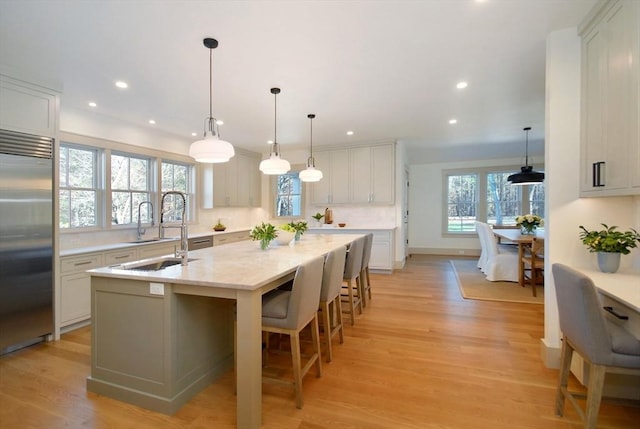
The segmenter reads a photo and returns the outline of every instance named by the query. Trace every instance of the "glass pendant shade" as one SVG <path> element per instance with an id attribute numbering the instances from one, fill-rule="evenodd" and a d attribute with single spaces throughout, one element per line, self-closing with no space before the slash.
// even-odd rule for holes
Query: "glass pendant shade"
<path id="1" fill-rule="evenodd" d="M 222 140 L 215 134 L 209 131 L 206 131 L 204 139 L 193 142 L 190 146 L 189 151 L 189 155 L 194 158 L 196 162 L 205 163 L 221 163 L 228 162 L 235 154 L 234 147 L 229 142 Z"/>
<path id="2" fill-rule="evenodd" d="M 274 95 L 274 142 L 271 147 L 270 156 L 268 159 L 262 160 L 259 166 L 260 171 L 267 175 L 278 175 L 287 173 L 290 169 L 290 163 L 286 160 L 280 157 L 279 145 L 277 141 L 277 95 L 282 91 L 278 88 L 271 88 L 270 92 Z"/>
<path id="3" fill-rule="evenodd" d="M 194 158 L 196 162 L 203 163 L 221 163 L 228 162 L 235 154 L 234 148 L 230 143 L 219 138 L 219 133 L 216 133 L 217 120 L 212 115 L 212 52 L 218 45 L 217 40 L 210 38 L 205 38 L 203 41 L 204 46 L 209 49 L 210 53 L 209 88 L 209 117 L 206 119 L 207 125 L 203 139 L 193 142 L 190 146 L 189 151 L 189 155 Z"/>
<path id="4" fill-rule="evenodd" d="M 312 165 L 308 165 L 307 168 L 299 173 L 299 178 L 304 182 L 316 182 L 320 181 L 323 177 L 323 173 Z"/>

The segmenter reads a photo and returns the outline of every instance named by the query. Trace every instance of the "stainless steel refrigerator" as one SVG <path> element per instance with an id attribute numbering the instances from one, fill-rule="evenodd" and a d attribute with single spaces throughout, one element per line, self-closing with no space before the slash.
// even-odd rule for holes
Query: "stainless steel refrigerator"
<path id="1" fill-rule="evenodd" d="M 15 132 L 0 130 L 0 355 L 44 340 L 54 329 L 53 312 L 53 139 Z"/>

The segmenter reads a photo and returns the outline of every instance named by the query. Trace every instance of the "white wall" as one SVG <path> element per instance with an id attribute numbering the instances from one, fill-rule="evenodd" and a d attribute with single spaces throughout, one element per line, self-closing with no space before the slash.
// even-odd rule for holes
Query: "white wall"
<path id="1" fill-rule="evenodd" d="M 602 223 L 617 225 L 622 229 L 640 228 L 640 197 L 592 198 L 579 198 L 580 144 L 580 39 L 575 28 L 551 32 L 547 39 L 546 70 L 546 113 L 545 146 L 546 199 L 545 229 L 547 234 L 545 276 L 545 336 L 542 340 L 543 359 L 548 366 L 556 368 L 560 339 L 558 313 L 555 298 L 555 286 L 550 268 L 552 264 L 557 262 L 575 266 L 596 268 L 595 255 L 588 252 L 579 239 L 579 225 L 584 225 L 589 229 L 597 228 Z M 639 267 L 640 252 L 636 248 L 631 254 L 622 258 L 621 269 L 629 269 L 633 266 Z"/>

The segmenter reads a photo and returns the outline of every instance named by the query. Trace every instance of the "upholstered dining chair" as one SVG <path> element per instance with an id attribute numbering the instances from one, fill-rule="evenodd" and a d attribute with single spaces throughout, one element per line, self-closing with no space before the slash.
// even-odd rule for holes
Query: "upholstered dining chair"
<path id="1" fill-rule="evenodd" d="M 601 401 L 606 370 L 611 367 L 640 370 L 640 341 L 622 327 L 608 319 L 605 315 L 596 288 L 591 279 L 579 272 L 563 264 L 555 263 L 552 268 L 559 314 L 560 328 L 563 334 L 560 371 L 556 400 L 556 414 L 562 417 L 566 398 L 571 403 L 582 420 L 585 429 L 595 429 Z M 584 411 L 574 398 L 584 396 L 568 391 L 568 380 L 573 351 L 578 353 L 590 366 L 587 389 L 586 406 Z"/>
<path id="2" fill-rule="evenodd" d="M 362 257 L 365 241 L 365 237 L 360 237 L 350 244 L 346 258 L 343 276 L 343 287 L 342 297 L 347 299 L 348 308 L 342 310 L 350 314 L 350 321 L 351 325 L 355 325 L 355 319 L 356 309 L 362 314 L 362 298 L 361 293 L 362 289 L 360 285 L 361 280 L 360 276 L 362 261 Z"/>
<path id="3" fill-rule="evenodd" d="M 363 256 L 360 273 L 361 298 L 363 307 L 366 307 L 367 299 L 371 301 L 371 288 L 369 272 L 369 265 L 371 254 L 372 247 L 373 243 L 373 233 L 369 233 L 365 235 L 363 251 Z"/>
<path id="4" fill-rule="evenodd" d="M 534 237 L 532 240 L 531 246 L 525 248 L 523 257 L 521 259 L 522 269 L 525 274 L 525 287 L 527 279 L 532 288 L 533 297 L 537 296 L 536 286 L 539 284 L 544 284 L 544 237 Z"/>
<path id="5" fill-rule="evenodd" d="M 331 362 L 333 357 L 332 348 L 332 340 L 335 335 L 338 335 L 340 344 L 344 343 L 344 332 L 341 299 L 340 294 L 342 285 L 343 275 L 346 257 L 346 247 L 341 247 L 329 253 L 325 257 L 320 298 L 319 312 L 322 314 L 324 341 L 326 344 L 326 358 L 327 362 Z"/>
<path id="6" fill-rule="evenodd" d="M 480 230 L 483 235 L 486 246 L 486 263 L 484 272 L 488 281 L 505 281 L 518 282 L 519 278 L 519 258 L 517 253 L 513 253 L 509 251 L 501 251 L 498 246 L 497 239 L 492 230 L 490 225 L 482 223 L 480 225 Z"/>
<path id="7" fill-rule="evenodd" d="M 481 253 L 477 263 L 477 267 L 484 273 L 487 262 L 487 254 L 486 245 L 487 247 L 486 241 L 484 237 L 484 233 L 482 230 L 484 223 L 479 221 L 475 221 L 475 227 L 477 232 L 481 247 Z"/>
<path id="8" fill-rule="evenodd" d="M 291 291 L 277 289 L 263 295 L 262 308 L 262 328 L 263 332 L 289 335 L 290 339 L 293 370 L 293 381 L 278 378 L 263 376 L 263 381 L 293 384 L 295 391 L 297 408 L 303 408 L 302 379 L 311 367 L 315 365 L 317 378 L 322 375 L 320 352 L 319 329 L 317 314 L 322 284 L 324 258 L 320 256 L 300 265 L 297 269 Z M 302 363 L 300 333 L 307 325 L 311 325 L 313 352 L 303 367 Z"/>

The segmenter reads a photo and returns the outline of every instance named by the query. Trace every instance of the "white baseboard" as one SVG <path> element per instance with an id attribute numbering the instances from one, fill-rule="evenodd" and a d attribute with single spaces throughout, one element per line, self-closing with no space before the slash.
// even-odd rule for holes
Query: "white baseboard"
<path id="1" fill-rule="evenodd" d="M 412 254 L 437 255 L 448 256 L 480 256 L 480 249 L 463 249 L 441 248 L 409 248 L 409 253 Z"/>
<path id="2" fill-rule="evenodd" d="M 546 340 L 542 337 L 540 344 L 541 357 L 545 367 L 555 369 L 559 369 L 560 365 L 561 347 L 557 345 L 552 345 L 546 342 Z"/>

